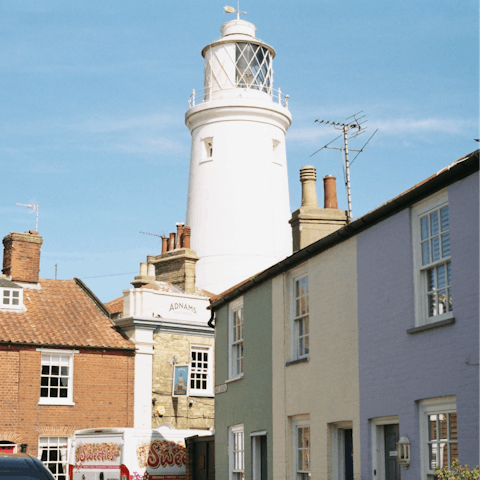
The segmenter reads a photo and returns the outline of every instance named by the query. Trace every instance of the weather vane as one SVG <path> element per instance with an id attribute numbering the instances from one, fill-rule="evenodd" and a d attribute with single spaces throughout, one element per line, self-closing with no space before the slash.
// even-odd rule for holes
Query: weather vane
<path id="1" fill-rule="evenodd" d="M 224 13 L 233 13 L 231 14 L 237 13 L 237 20 L 240 19 L 240 13 L 244 14 L 245 16 L 247 13 L 247 12 L 239 10 L 239 2 L 237 2 L 237 10 L 233 9 L 235 8 L 230 6 L 225 6 L 224 9 Z"/>

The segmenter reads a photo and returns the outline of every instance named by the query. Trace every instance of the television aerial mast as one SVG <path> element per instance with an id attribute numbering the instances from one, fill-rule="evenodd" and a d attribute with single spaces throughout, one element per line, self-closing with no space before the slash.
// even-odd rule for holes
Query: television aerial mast
<path id="1" fill-rule="evenodd" d="M 325 148 L 339 150 L 344 153 L 342 160 L 344 176 L 344 180 L 347 192 L 348 214 L 348 223 L 352 222 L 352 208 L 350 182 L 350 166 L 377 132 L 378 128 L 367 141 L 360 150 L 348 148 L 348 136 L 350 131 L 350 137 L 356 138 L 360 135 L 364 133 L 367 128 L 363 126 L 366 121 L 365 115 L 359 116 L 364 111 L 361 111 L 347 118 L 346 121 L 350 120 L 350 123 L 341 123 L 323 120 L 314 120 L 320 124 L 333 125 L 335 129 L 342 131 L 342 134 L 312 154 L 311 157 L 320 151 Z M 342 136 L 343 135 L 344 141 L 344 147 L 332 147 L 329 145 Z M 349 158 L 349 150 L 352 151 L 358 152 L 354 159 L 350 163 Z"/>
<path id="2" fill-rule="evenodd" d="M 32 210 L 31 211 L 30 213 L 36 212 L 36 224 L 35 231 L 38 232 L 38 221 L 39 209 L 39 205 L 34 203 L 34 201 L 33 200 L 32 204 L 26 204 L 16 203 L 17 206 L 23 206 L 28 208 Z"/>

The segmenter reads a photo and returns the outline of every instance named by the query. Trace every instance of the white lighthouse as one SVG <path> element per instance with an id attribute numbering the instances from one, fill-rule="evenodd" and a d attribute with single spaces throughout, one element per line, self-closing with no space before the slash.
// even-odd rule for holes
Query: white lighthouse
<path id="1" fill-rule="evenodd" d="M 285 140 L 285 134 L 291 123 L 291 115 L 288 109 L 288 97 L 273 87 L 273 63 L 275 49 L 255 37 L 256 26 L 249 22 L 237 18 L 221 26 L 222 37 L 204 48 L 201 53 L 205 59 L 205 73 L 204 88 L 193 92 L 185 120 L 192 136 L 186 223 L 192 230 L 191 244 L 200 258 L 197 267 L 197 286 L 214 293 L 219 293 L 279 261 L 292 253 L 292 237 L 289 222 L 290 216 Z"/>

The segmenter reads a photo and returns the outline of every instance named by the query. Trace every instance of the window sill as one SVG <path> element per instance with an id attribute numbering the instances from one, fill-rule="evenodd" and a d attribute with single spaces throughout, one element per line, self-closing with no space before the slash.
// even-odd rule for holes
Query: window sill
<path id="1" fill-rule="evenodd" d="M 69 400 L 65 401 L 57 401 L 50 399 L 40 399 L 38 403 L 38 405 L 52 406 L 74 406 L 75 404 L 74 402 Z"/>
<path id="2" fill-rule="evenodd" d="M 240 376 L 228 379 L 224 382 L 226 384 L 238 381 L 243 379 L 244 377 L 244 375 L 242 375 Z"/>
<path id="3" fill-rule="evenodd" d="M 439 327 L 452 325 L 456 322 L 454 317 L 450 317 L 452 318 L 449 318 L 424 325 L 408 329 L 405 331 L 409 334 L 413 334 L 425 331 L 432 329 L 439 328 Z"/>
<path id="4" fill-rule="evenodd" d="M 288 366 L 301 363 L 309 362 L 309 357 L 310 356 L 306 357 L 290 361 L 285 363 L 285 366 Z"/>
<path id="5" fill-rule="evenodd" d="M 213 161 L 213 156 L 211 159 L 210 157 L 205 159 L 200 160 L 199 164 L 202 164 L 207 163 Z"/>
<path id="6" fill-rule="evenodd" d="M 188 396 L 189 397 L 213 398 L 215 397 L 214 393 L 204 393 L 194 392 L 190 392 Z"/>

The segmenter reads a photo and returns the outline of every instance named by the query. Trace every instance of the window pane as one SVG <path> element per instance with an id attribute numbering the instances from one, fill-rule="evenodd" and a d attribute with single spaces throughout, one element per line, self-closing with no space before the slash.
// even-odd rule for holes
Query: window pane
<path id="1" fill-rule="evenodd" d="M 48 386 L 48 378 L 46 377 L 41 377 L 41 386 Z"/>
<path id="2" fill-rule="evenodd" d="M 310 447 L 309 442 L 309 427 L 306 427 L 302 430 L 304 430 L 304 437 L 305 447 L 308 448 Z"/>
<path id="3" fill-rule="evenodd" d="M 421 240 L 425 240 L 425 239 L 429 238 L 428 218 L 428 216 L 421 218 Z"/>
<path id="4" fill-rule="evenodd" d="M 9 300 L 10 302 L 9 298 L 4 298 L 3 300 L 3 304 L 9 304 Z"/>
<path id="5" fill-rule="evenodd" d="M 58 389 L 56 388 L 51 388 L 50 391 L 50 397 L 52 397 L 57 398 L 58 396 Z"/>
<path id="6" fill-rule="evenodd" d="M 451 263 L 447 263 L 447 277 L 448 285 L 451 285 Z"/>
<path id="7" fill-rule="evenodd" d="M 448 299 L 447 297 L 448 305 L 448 311 L 452 311 L 453 310 L 452 295 L 452 288 L 449 288 L 448 291 Z"/>
<path id="8" fill-rule="evenodd" d="M 456 440 L 458 439 L 457 432 L 457 413 L 451 413 L 449 414 L 450 426 L 450 440 Z"/>
<path id="9" fill-rule="evenodd" d="M 449 207 L 447 206 L 440 210 L 441 220 L 441 231 L 443 232 L 449 229 Z"/>
<path id="10" fill-rule="evenodd" d="M 305 355 L 308 354 L 309 354 L 309 337 L 308 335 L 304 337 L 305 349 Z"/>
<path id="11" fill-rule="evenodd" d="M 12 304 L 15 305 L 19 305 L 19 300 L 17 299 L 12 299 Z"/>
<path id="12" fill-rule="evenodd" d="M 438 211 L 436 211 L 430 214 L 431 232 L 431 236 L 433 236 L 438 235 L 439 231 L 439 224 Z"/>
<path id="13" fill-rule="evenodd" d="M 434 294 L 429 294 L 428 297 L 428 315 L 431 316 L 435 316 L 437 315 L 436 304 L 436 295 Z"/>
<path id="14" fill-rule="evenodd" d="M 427 291 L 430 292 L 434 290 L 435 286 L 435 269 L 432 268 L 432 269 L 427 270 Z"/>
<path id="15" fill-rule="evenodd" d="M 458 445 L 457 443 L 454 443 L 450 444 L 450 458 L 452 463 L 453 461 L 454 460 L 458 460 L 458 453 L 459 455 L 458 449 Z"/>
<path id="16" fill-rule="evenodd" d="M 48 397 L 48 388 L 41 388 L 41 397 Z"/>
<path id="17" fill-rule="evenodd" d="M 3 296 L 5 297 L 9 297 L 10 293 L 10 291 L 8 290 L 4 290 L 3 292 Z"/>
<path id="18" fill-rule="evenodd" d="M 430 263 L 430 254 L 429 241 L 425 241 L 427 242 L 422 243 L 422 265 L 426 265 L 426 264 Z"/>
<path id="19" fill-rule="evenodd" d="M 438 448 L 437 444 L 428 444 L 429 462 L 429 469 L 434 471 L 437 466 L 437 448 Z"/>
<path id="20" fill-rule="evenodd" d="M 17 291 L 12 291 L 12 296 L 15 298 L 19 298 L 19 292 Z"/>
<path id="21" fill-rule="evenodd" d="M 436 261 L 440 259 L 440 238 L 438 237 L 436 237 L 432 239 L 432 261 Z"/>
<path id="22" fill-rule="evenodd" d="M 437 287 L 440 288 L 444 288 L 446 285 L 446 269 L 445 265 L 442 265 L 437 268 L 437 274 L 438 278 Z"/>
<path id="23" fill-rule="evenodd" d="M 442 243 L 442 257 L 445 257 L 450 256 L 450 237 L 448 231 L 447 233 L 441 235 Z"/>
<path id="24" fill-rule="evenodd" d="M 429 432 L 428 439 L 431 440 L 436 440 L 437 438 L 437 430 L 436 423 L 437 415 L 430 415 L 428 416 Z"/>
<path id="25" fill-rule="evenodd" d="M 438 415 L 439 423 L 439 436 L 440 440 L 448 440 L 447 423 L 447 415 L 445 414 L 440 414 Z"/>
<path id="26" fill-rule="evenodd" d="M 51 374 L 54 375 L 59 375 L 59 366 L 53 365 L 51 367 Z"/>
<path id="27" fill-rule="evenodd" d="M 42 365 L 41 374 L 44 375 L 49 375 L 50 371 L 50 367 L 47 365 Z"/>
<path id="28" fill-rule="evenodd" d="M 50 386 L 55 386 L 55 387 L 59 385 L 59 379 L 55 377 L 51 377 L 50 380 Z"/>
<path id="29" fill-rule="evenodd" d="M 449 467 L 450 465 L 448 457 L 448 443 L 441 443 L 439 446 L 440 460 L 439 458 L 442 467 Z"/>
<path id="30" fill-rule="evenodd" d="M 303 448 L 304 447 L 303 438 L 303 430 L 302 428 L 298 428 L 297 433 L 298 438 L 297 441 L 298 442 L 297 445 L 299 449 Z"/>

